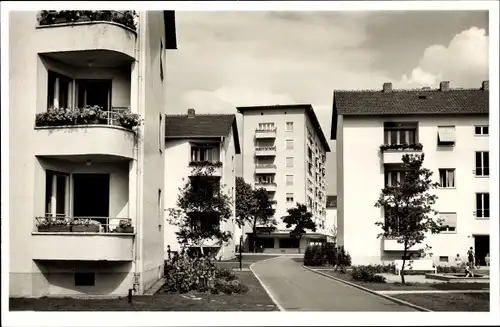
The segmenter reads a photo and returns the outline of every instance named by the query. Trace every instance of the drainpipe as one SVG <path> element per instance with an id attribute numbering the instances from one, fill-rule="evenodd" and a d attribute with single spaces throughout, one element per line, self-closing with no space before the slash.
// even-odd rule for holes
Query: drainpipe
<path id="1" fill-rule="evenodd" d="M 139 146 L 140 142 L 140 138 L 143 134 L 143 127 L 139 125 L 135 156 L 136 164 L 136 230 L 135 255 L 134 259 L 135 263 L 135 276 L 138 276 L 138 285 L 134 282 L 133 288 L 135 292 L 139 292 L 142 278 L 140 268 L 142 235 L 141 236 L 142 226 L 142 217 L 141 213 L 142 205 L 142 193 L 141 180 L 140 176 L 142 171 L 139 165 L 143 162 L 140 159 L 140 151 Z M 139 46 L 136 50 L 137 80 L 137 113 L 141 116 L 143 113 L 142 102 L 144 89 L 143 84 L 143 70 L 145 42 L 145 28 L 146 24 L 144 16 L 146 12 L 139 12 L 138 19 L 138 40 Z"/>

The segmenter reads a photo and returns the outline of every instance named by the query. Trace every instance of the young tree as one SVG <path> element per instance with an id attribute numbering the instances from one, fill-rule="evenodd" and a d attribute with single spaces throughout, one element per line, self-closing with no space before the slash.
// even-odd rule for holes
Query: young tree
<path id="1" fill-rule="evenodd" d="M 300 242 L 302 235 L 306 233 L 306 228 L 314 232 L 316 231 L 316 225 L 312 218 L 312 213 L 308 211 L 306 205 L 296 203 L 296 207 L 294 208 L 287 209 L 288 215 L 281 218 L 286 225 L 286 228 L 290 228 L 294 226 L 293 230 L 290 233 L 291 237 L 294 237 L 298 239 L 299 245 L 298 251 L 300 254 Z"/>
<path id="2" fill-rule="evenodd" d="M 237 225 L 241 228 L 248 222 L 248 224 L 251 220 L 250 212 L 252 208 L 256 206 L 256 202 L 254 196 L 253 190 L 251 185 L 245 181 L 242 177 L 236 177 L 236 198 L 235 205 L 236 217 L 236 221 Z"/>
<path id="3" fill-rule="evenodd" d="M 255 253 L 256 251 L 257 229 L 257 225 L 260 225 L 270 232 L 275 231 L 277 223 L 274 218 L 275 210 L 272 206 L 276 203 L 271 199 L 266 189 L 262 188 L 257 188 L 253 192 L 254 205 L 251 207 L 250 212 L 252 231 L 253 252 Z"/>
<path id="4" fill-rule="evenodd" d="M 437 212 L 432 207 L 435 203 L 437 196 L 428 192 L 432 189 L 437 188 L 438 183 L 433 182 L 431 178 L 432 174 L 430 170 L 423 167 L 424 154 L 418 155 L 412 155 L 406 154 L 402 156 L 403 168 L 405 172 L 404 177 L 400 183 L 383 188 L 375 207 L 384 209 L 385 217 L 385 221 L 374 223 L 382 228 L 382 232 L 377 236 L 387 238 L 396 239 L 398 243 L 403 244 L 403 263 L 401 269 L 401 278 L 403 285 L 405 282 L 404 275 L 404 271 L 407 254 L 409 249 L 425 240 L 426 234 L 430 232 L 433 234 L 440 232 L 441 220 L 434 217 Z"/>
<path id="5" fill-rule="evenodd" d="M 227 243 L 231 239 L 232 235 L 229 231 L 224 231 L 223 228 L 224 223 L 231 218 L 231 199 L 222 189 L 219 178 L 212 176 L 215 168 L 212 164 L 199 167 L 194 167 L 191 175 L 183 187 L 179 188 L 179 194 L 177 202 L 177 208 L 172 208 L 168 209 L 170 217 L 169 222 L 173 225 L 178 226 L 179 230 L 176 233 L 177 239 L 184 249 L 191 247 L 199 247 L 202 255 L 204 255 L 203 244 L 208 241 L 215 241 L 217 245 L 221 246 Z"/>

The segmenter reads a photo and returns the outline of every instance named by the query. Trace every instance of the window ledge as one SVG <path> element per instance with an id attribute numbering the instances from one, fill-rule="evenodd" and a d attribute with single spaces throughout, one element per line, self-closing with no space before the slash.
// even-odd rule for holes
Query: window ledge
<path id="1" fill-rule="evenodd" d="M 491 218 L 489 217 L 475 217 L 475 220 L 488 220 Z"/>
<path id="2" fill-rule="evenodd" d="M 489 178 L 490 176 L 489 175 L 483 176 L 485 175 L 474 175 L 475 178 Z"/>
<path id="3" fill-rule="evenodd" d="M 476 134 L 473 136 L 480 137 L 489 137 L 489 134 L 483 135 L 485 134 Z"/>
<path id="4" fill-rule="evenodd" d="M 456 187 L 438 187 L 438 189 L 443 190 L 456 190 Z"/>
<path id="5" fill-rule="evenodd" d="M 440 234 L 457 234 L 457 232 L 455 231 L 441 231 Z"/>

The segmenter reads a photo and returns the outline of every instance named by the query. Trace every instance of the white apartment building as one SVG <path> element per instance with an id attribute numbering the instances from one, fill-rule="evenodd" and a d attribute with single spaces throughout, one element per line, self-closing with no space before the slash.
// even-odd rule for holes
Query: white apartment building
<path id="1" fill-rule="evenodd" d="M 102 11 L 19 11 L 10 13 L 10 23 L 9 164 L 10 171 L 9 200 L 10 263 L 9 267 L 10 297 L 72 296 L 124 296 L 132 289 L 138 295 L 154 285 L 163 275 L 163 208 L 157 203 L 158 193 L 164 188 L 164 157 L 162 146 L 165 84 L 166 50 L 176 48 L 174 13 L 165 11 L 132 12 Z"/>
<path id="2" fill-rule="evenodd" d="M 336 242 L 337 230 L 337 195 L 327 195 L 326 208 L 326 221 L 325 226 L 326 224 L 327 242 Z"/>
<path id="3" fill-rule="evenodd" d="M 242 164 L 244 180 L 256 188 L 264 187 L 276 202 L 276 211 L 274 217 L 278 223 L 277 229 L 271 233 L 264 231 L 257 236 L 257 247 L 262 247 L 267 252 L 297 252 L 299 245 L 297 240 L 290 237 L 290 231 L 282 221 L 281 217 L 286 216 L 288 208 L 295 207 L 297 202 L 306 205 L 312 214 L 317 226 L 316 232 L 308 232 L 301 240 L 300 248 L 305 249 L 309 243 L 326 239 L 325 231 L 326 209 L 326 184 L 325 171 L 326 154 L 330 149 L 311 104 L 289 105 L 258 106 L 248 107 L 236 107 L 243 116 Z M 249 251 L 252 243 L 248 241 L 248 236 L 244 247 Z M 248 235 L 251 231 L 251 226 L 245 226 L 244 232 Z"/>
<path id="4" fill-rule="evenodd" d="M 188 114 L 176 115 L 167 114 L 166 118 L 165 151 L 165 169 L 167 173 L 165 177 L 165 192 L 164 196 L 165 210 L 176 207 L 179 192 L 193 172 L 193 168 L 200 164 L 213 164 L 214 169 L 213 176 L 221 186 L 223 190 L 231 199 L 232 217 L 222 225 L 222 230 L 231 232 L 233 237 L 229 243 L 221 247 L 215 245 L 213 241 L 202 244 L 204 248 L 217 248 L 216 258 L 228 259 L 235 256 L 235 243 L 238 244 L 240 232 L 235 223 L 235 155 L 241 153 L 236 118 L 235 114 L 196 114 L 194 109 L 188 109 Z M 177 252 L 181 250 L 175 234 L 179 228 L 175 226 L 171 226 L 167 221 L 164 237 L 165 248 L 164 257 L 168 258 L 168 250 Z M 169 220 L 169 212 L 165 211 L 165 219 Z"/>
<path id="5" fill-rule="evenodd" d="M 402 245 L 393 240 L 376 238 L 382 229 L 374 223 L 384 219 L 383 210 L 374 206 L 383 187 L 401 179 L 401 156 L 406 153 L 425 153 L 424 166 L 432 171 L 434 180 L 440 184 L 439 189 L 435 190 L 438 199 L 434 207 L 445 221 L 441 234 L 429 235 L 423 244 L 431 246 L 432 257 L 437 265 L 451 264 L 458 253 L 465 259 L 467 251 L 471 246 L 475 249 L 476 257 L 482 261 L 489 250 L 489 218 L 490 214 L 489 179 L 489 92 L 488 81 L 484 81 L 480 89 L 450 89 L 450 82 L 441 82 L 440 89 L 392 90 L 392 83 L 384 83 L 383 90 L 367 91 L 334 91 L 332 136 L 337 142 L 338 241 L 340 245 L 344 245 L 351 255 L 354 264 L 380 263 L 402 258 Z M 382 144 L 406 144 L 411 144 L 407 150 L 380 150 Z M 423 144 L 422 151 L 412 144 Z"/>

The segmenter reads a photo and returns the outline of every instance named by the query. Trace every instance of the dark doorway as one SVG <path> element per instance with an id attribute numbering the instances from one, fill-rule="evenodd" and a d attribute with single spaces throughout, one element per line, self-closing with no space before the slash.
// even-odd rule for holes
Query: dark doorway
<path id="1" fill-rule="evenodd" d="M 489 255 L 489 235 L 474 235 L 474 244 L 476 261 L 479 261 L 480 266 L 484 266 L 486 265 L 485 258 L 488 253 Z"/>
<path id="2" fill-rule="evenodd" d="M 109 198 L 110 178 L 109 174 L 73 174 L 73 217 L 92 217 L 92 219 L 98 221 L 107 228 L 109 213 Z"/>
<path id="3" fill-rule="evenodd" d="M 96 105 L 100 107 L 106 111 L 110 110 L 111 88 L 112 83 L 111 80 L 77 80 L 78 96 L 78 107 L 84 107 L 85 105 L 92 106 Z"/>

